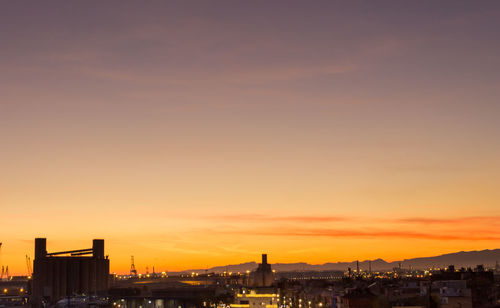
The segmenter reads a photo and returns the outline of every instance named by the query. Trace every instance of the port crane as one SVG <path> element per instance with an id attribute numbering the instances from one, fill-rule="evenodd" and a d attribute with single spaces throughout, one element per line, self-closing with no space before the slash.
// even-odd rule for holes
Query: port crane
<path id="1" fill-rule="evenodd" d="M 131 260 L 130 275 L 136 277 L 137 275 L 137 271 L 135 267 L 134 256 L 131 256 Z"/>
<path id="2" fill-rule="evenodd" d="M 0 281 L 3 280 L 4 274 L 5 276 L 6 271 L 5 267 L 3 265 L 1 266 Z M 1 252 L 2 242 L 0 242 L 0 254 Z M 7 279 L 8 277 L 8 266 L 7 268 Z"/>
<path id="3" fill-rule="evenodd" d="M 0 277 L 0 281 L 5 276 L 6 279 L 8 279 L 10 275 L 9 274 L 9 270 L 8 266 L 2 266 Z"/>
<path id="4" fill-rule="evenodd" d="M 26 264 L 28 273 L 28 277 L 31 277 L 33 272 L 32 269 L 31 260 L 29 256 L 27 254 L 26 256 Z"/>
<path id="5" fill-rule="evenodd" d="M 8 266 L 3 266 L 2 264 L 0 276 L 0 280 L 3 280 L 5 275 L 6 280 L 7 278 L 8 280 L 10 276 L 9 274 L 9 270 Z M 3 243 L 1 241 L 0 243 L 0 254 L 1 252 L 1 248 Z"/>

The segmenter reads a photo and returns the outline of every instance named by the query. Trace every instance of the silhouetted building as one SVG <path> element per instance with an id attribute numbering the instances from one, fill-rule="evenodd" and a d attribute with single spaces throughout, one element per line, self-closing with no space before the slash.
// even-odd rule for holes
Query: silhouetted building
<path id="1" fill-rule="evenodd" d="M 373 307 L 373 308 L 382 306 L 378 297 L 367 289 L 353 289 L 343 296 L 342 303 L 343 301 L 343 307 L 348 308 L 369 308 Z"/>
<path id="2" fill-rule="evenodd" d="M 496 301 L 495 286 L 494 273 L 491 271 L 485 271 L 483 266 L 479 265 L 474 272 L 472 269 L 456 271 L 455 272 L 454 267 L 450 266 L 447 271 L 443 271 L 433 274 L 431 279 L 434 285 L 438 284 L 444 281 L 465 281 L 465 287 L 458 288 L 454 288 L 460 290 L 455 293 L 462 292 L 456 295 L 466 294 L 465 297 L 469 296 L 466 292 L 470 292 L 470 295 L 473 307 L 482 307 L 493 306 Z M 448 288 L 447 293 L 454 292 L 452 288 Z"/>
<path id="3" fill-rule="evenodd" d="M 442 281 L 436 281 L 433 283 L 433 287 L 439 289 L 439 296 L 441 307 L 442 308 L 452 307 L 471 308 L 473 307 L 472 298 L 472 294 L 471 289 L 467 287 L 467 280 L 444 280 Z"/>
<path id="4" fill-rule="evenodd" d="M 267 254 L 262 254 L 262 262 L 255 271 L 250 273 L 249 282 L 249 286 L 256 287 L 267 287 L 272 285 L 274 281 L 274 274 L 271 268 L 271 265 L 267 263 Z"/>
<path id="5" fill-rule="evenodd" d="M 87 296 L 102 295 L 106 293 L 108 287 L 109 269 L 109 259 L 104 256 L 104 240 L 98 239 L 94 239 L 92 248 L 58 252 L 52 253 L 46 253 L 46 238 L 35 238 L 35 252 L 32 295 L 31 301 L 33 306 L 37 307 L 45 303 L 52 304 L 65 297 L 79 295 Z"/>

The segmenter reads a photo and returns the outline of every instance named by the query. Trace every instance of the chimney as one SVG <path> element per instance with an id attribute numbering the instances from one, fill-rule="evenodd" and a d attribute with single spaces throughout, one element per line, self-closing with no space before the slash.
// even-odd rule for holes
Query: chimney
<path id="1" fill-rule="evenodd" d="M 93 257 L 99 259 L 104 259 L 104 240 L 102 239 L 94 239 L 93 242 L 93 248 L 92 246 L 93 252 Z"/>
<path id="2" fill-rule="evenodd" d="M 35 259 L 40 259 L 45 258 L 47 253 L 46 248 L 46 238 L 35 238 Z"/>
<path id="3" fill-rule="evenodd" d="M 262 263 L 263 265 L 267 264 L 267 254 L 262 254 Z"/>

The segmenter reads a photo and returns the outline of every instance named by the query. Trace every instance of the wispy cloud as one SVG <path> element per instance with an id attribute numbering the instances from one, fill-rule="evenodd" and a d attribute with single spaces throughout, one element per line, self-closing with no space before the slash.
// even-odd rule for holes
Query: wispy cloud
<path id="1" fill-rule="evenodd" d="M 500 240 L 500 234 L 496 227 L 500 221 L 500 216 L 478 216 L 447 218 L 435 218 L 413 217 L 398 218 L 362 217 L 291 215 L 287 216 L 252 214 L 244 215 L 224 215 L 207 217 L 221 222 L 220 228 L 212 232 L 219 233 L 255 235 L 259 236 L 304 237 L 360 238 L 371 239 L 383 238 L 388 239 L 454 240 L 471 241 L 493 241 Z M 240 223 L 237 227 L 231 227 L 231 222 Z"/>
<path id="2" fill-rule="evenodd" d="M 395 220 L 395 222 L 415 224 L 465 224 L 469 223 L 478 224 L 486 223 L 488 224 L 495 223 L 500 223 L 500 216 L 472 216 L 468 217 L 444 218 L 435 218 L 415 217 L 403 218 Z"/>
<path id="3" fill-rule="evenodd" d="M 304 237 L 322 237 L 345 238 L 382 238 L 411 239 L 434 240 L 450 240 L 473 241 L 481 240 L 484 241 L 495 241 L 500 240 L 500 235 L 496 233 L 490 233 L 486 232 L 478 233 L 439 233 L 421 232 L 405 231 L 383 230 L 362 230 L 340 229 L 316 228 L 268 228 L 270 229 L 246 230 L 214 230 L 215 233 L 266 236 Z"/>
<path id="4" fill-rule="evenodd" d="M 270 221 L 293 222 L 318 222 L 318 223 L 322 222 L 326 223 L 331 222 L 361 222 L 384 223 L 411 224 L 416 224 L 437 225 L 441 224 L 445 225 L 464 224 L 495 224 L 500 223 L 500 216 L 471 216 L 444 218 L 424 217 L 383 218 L 379 217 L 366 217 L 360 216 L 356 217 L 342 216 L 321 216 L 317 215 L 313 216 L 303 215 L 297 215 L 285 216 L 271 215 L 253 214 L 250 213 L 246 214 L 209 216 L 204 218 L 223 221 L 225 222 L 232 221 L 266 222 Z"/>
<path id="5" fill-rule="evenodd" d="M 274 216 L 270 215 L 250 214 L 243 214 L 239 215 L 229 215 L 211 216 L 207 218 L 224 221 L 258 221 L 267 222 L 271 221 L 292 222 L 341 222 L 354 220 L 355 219 L 350 217 L 334 216 Z"/>

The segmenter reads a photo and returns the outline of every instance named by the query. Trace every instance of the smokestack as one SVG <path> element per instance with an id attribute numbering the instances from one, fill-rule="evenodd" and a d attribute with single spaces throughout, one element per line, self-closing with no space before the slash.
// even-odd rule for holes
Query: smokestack
<path id="1" fill-rule="evenodd" d="M 99 259 L 104 259 L 104 240 L 102 239 L 94 239 L 93 242 L 93 257 Z"/>
<path id="2" fill-rule="evenodd" d="M 46 238 L 35 238 L 35 259 L 38 259 L 45 258 L 47 253 L 46 248 Z"/>
<path id="3" fill-rule="evenodd" d="M 267 264 L 267 254 L 262 254 L 262 263 L 263 265 Z"/>

